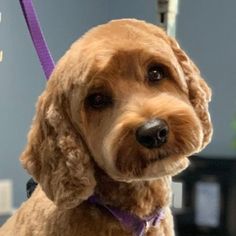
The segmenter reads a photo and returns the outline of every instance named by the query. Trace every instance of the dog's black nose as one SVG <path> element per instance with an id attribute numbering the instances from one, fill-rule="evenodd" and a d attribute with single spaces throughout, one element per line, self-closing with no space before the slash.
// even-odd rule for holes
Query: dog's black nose
<path id="1" fill-rule="evenodd" d="M 163 120 L 159 119 L 153 119 L 145 123 L 136 130 L 136 138 L 139 143 L 145 147 L 150 149 L 159 147 L 167 141 L 169 131 L 167 123 Z"/>

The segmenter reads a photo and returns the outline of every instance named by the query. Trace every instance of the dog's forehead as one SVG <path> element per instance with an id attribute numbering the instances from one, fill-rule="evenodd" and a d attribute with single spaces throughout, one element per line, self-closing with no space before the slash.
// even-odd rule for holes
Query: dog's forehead
<path id="1" fill-rule="evenodd" d="M 82 47 L 86 49 L 86 45 L 90 45 L 91 49 L 94 48 L 96 53 L 100 50 L 107 49 L 113 50 L 122 49 L 133 49 L 143 47 L 156 47 L 156 48 L 167 52 L 171 54 L 172 52 L 169 42 L 168 36 L 166 34 L 162 29 L 156 26 L 142 21 L 134 20 L 115 20 L 117 21 L 112 21 L 106 24 L 95 27 L 89 31 L 84 35 L 80 41 Z"/>
<path id="2" fill-rule="evenodd" d="M 138 20 L 124 19 L 126 20 L 116 20 L 96 27 L 87 32 L 82 38 L 73 45 L 72 49 L 73 53 L 76 51 L 80 52 L 81 60 L 89 62 L 94 74 L 98 71 L 103 71 L 109 64 L 113 64 L 115 69 L 119 64 L 125 74 L 125 66 L 127 67 L 133 64 L 138 60 L 142 63 L 150 59 L 155 57 L 156 61 L 170 66 L 175 69 L 183 88 L 186 87 L 183 72 L 173 51 L 170 45 L 168 36 L 166 34 L 162 29 L 154 25 Z"/>

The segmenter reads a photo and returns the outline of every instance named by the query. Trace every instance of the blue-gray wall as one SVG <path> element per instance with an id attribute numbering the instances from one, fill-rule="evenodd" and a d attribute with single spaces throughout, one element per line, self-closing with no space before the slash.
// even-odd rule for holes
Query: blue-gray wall
<path id="1" fill-rule="evenodd" d="M 210 109 L 214 127 L 214 134 L 212 142 L 203 153 L 208 156 L 227 157 L 231 157 L 236 158 L 236 150 L 232 144 L 234 137 L 236 140 L 236 129 L 233 133 L 232 125 L 232 121 L 236 116 L 236 32 L 235 28 L 236 22 L 236 0 L 181 0 L 180 11 L 178 19 L 178 28 L 177 37 L 182 45 L 201 69 L 203 75 L 209 83 L 212 88 L 213 93 L 212 102 L 210 105 Z"/>
<path id="2" fill-rule="evenodd" d="M 180 6 L 180 13 L 178 19 L 177 36 L 182 46 L 191 56 L 201 69 L 203 74 L 213 89 L 213 101 L 210 108 L 215 128 L 215 133 L 212 142 L 202 154 L 207 156 L 230 157 L 235 157 L 236 151 L 231 146 L 233 135 L 230 124 L 236 112 L 236 98 L 235 94 L 236 84 L 235 78 L 236 74 L 236 45 L 236 31 L 232 31 L 236 24 L 236 0 L 197 0 L 182 0 Z M 0 0 L 0 12 L 2 12 L 2 23 L 0 23 L 0 47 L 4 52 L 4 59 L 0 66 L 0 178 L 8 178 L 13 179 L 14 187 L 14 205 L 18 206 L 25 198 L 25 183 L 28 177 L 19 164 L 18 158 L 26 142 L 26 136 L 29 129 L 34 112 L 34 105 L 45 84 L 45 78 L 39 63 L 30 38 L 17 0 Z M 111 19 L 127 17 L 143 19 L 150 22 L 156 23 L 156 0 L 88 0 L 84 1 L 80 0 L 52 0 L 50 1 L 34 1 L 49 47 L 55 60 L 59 59 L 72 42 L 93 26 L 107 21 Z"/>

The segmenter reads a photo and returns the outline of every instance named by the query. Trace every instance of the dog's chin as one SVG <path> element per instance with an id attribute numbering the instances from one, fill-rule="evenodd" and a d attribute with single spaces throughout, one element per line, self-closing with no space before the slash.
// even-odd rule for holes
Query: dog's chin
<path id="1" fill-rule="evenodd" d="M 175 156 L 160 156 L 149 158 L 146 161 L 146 165 L 140 170 L 138 174 L 136 170 L 134 168 L 134 171 L 131 170 L 124 173 L 119 170 L 116 170 L 115 173 L 110 174 L 113 179 L 117 181 L 124 182 L 144 181 L 148 181 L 158 179 L 167 176 L 172 176 L 176 175 L 188 167 L 189 163 L 188 157 L 179 155 L 178 156 L 174 155 Z"/>
<path id="2" fill-rule="evenodd" d="M 183 156 L 178 156 L 174 155 L 176 156 L 170 156 L 160 159 L 159 159 L 146 167 L 143 174 L 142 179 L 153 179 L 160 178 L 166 176 L 174 176 L 176 175 L 188 167 L 189 163 L 189 161 L 187 157 Z"/>

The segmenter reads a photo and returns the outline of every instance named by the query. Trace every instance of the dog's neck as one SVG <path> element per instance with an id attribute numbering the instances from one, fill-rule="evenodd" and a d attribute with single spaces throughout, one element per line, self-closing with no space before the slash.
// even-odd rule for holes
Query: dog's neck
<path id="1" fill-rule="evenodd" d="M 97 184 L 96 188 L 95 193 L 99 195 L 105 203 L 126 211 L 127 211 L 140 217 L 145 217 L 150 215 L 158 209 L 162 209 L 169 205 L 171 198 L 171 192 L 170 188 L 171 178 L 169 177 L 165 177 L 150 181 L 137 181 L 129 183 L 115 181 L 100 169 L 96 171 L 97 175 L 96 176 Z"/>

